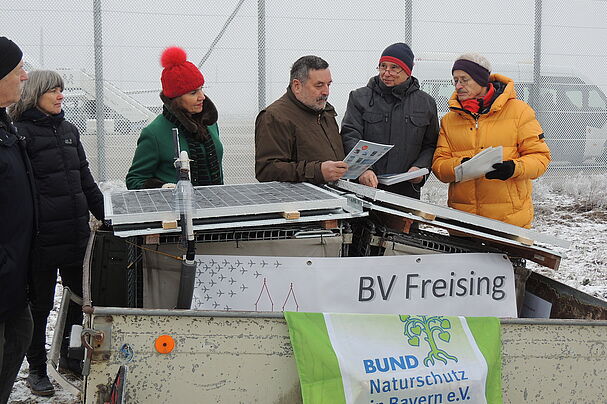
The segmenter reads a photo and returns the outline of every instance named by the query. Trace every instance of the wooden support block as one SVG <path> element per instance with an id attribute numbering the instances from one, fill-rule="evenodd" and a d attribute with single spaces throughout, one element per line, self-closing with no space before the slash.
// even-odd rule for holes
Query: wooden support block
<path id="1" fill-rule="evenodd" d="M 160 243 L 160 234 L 153 234 L 149 235 L 146 235 L 145 238 L 145 244 L 150 245 L 159 245 Z"/>
<path id="2" fill-rule="evenodd" d="M 519 236 L 512 237 L 512 239 L 516 241 L 526 245 L 531 246 L 534 244 L 534 240 L 529 239 L 524 237 Z"/>
<path id="3" fill-rule="evenodd" d="M 325 229 L 334 229 L 338 228 L 338 222 L 335 218 L 334 220 L 326 220 L 322 222 L 322 227 Z"/>
<path id="4" fill-rule="evenodd" d="M 288 212 L 282 212 L 282 217 L 288 220 L 299 219 L 300 217 L 300 212 L 298 211 L 292 211 Z"/>
<path id="5" fill-rule="evenodd" d="M 435 214 L 425 212 L 416 210 L 411 210 L 411 213 L 415 215 L 423 218 L 427 220 L 431 220 L 431 221 L 435 220 L 436 216 Z"/>
<path id="6" fill-rule="evenodd" d="M 162 228 L 166 230 L 167 229 L 176 229 L 177 227 L 177 221 L 163 221 L 162 224 Z"/>
<path id="7" fill-rule="evenodd" d="M 431 213 L 405 207 L 396 205 L 391 205 L 390 203 L 389 207 L 392 209 L 398 210 L 400 211 L 409 213 L 427 220 L 434 221 L 436 218 L 436 214 Z"/>
<path id="8" fill-rule="evenodd" d="M 399 232 L 408 234 L 414 221 L 410 219 L 394 215 L 378 212 L 377 211 L 377 216 L 379 216 L 381 223 L 393 230 Z"/>

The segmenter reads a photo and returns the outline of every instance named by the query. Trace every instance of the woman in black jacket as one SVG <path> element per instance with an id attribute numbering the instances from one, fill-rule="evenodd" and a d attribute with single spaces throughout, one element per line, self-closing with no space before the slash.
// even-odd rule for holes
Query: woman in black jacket
<path id="1" fill-rule="evenodd" d="M 26 382 L 35 395 L 51 395 L 55 392 L 46 374 L 45 330 L 48 316 L 53 306 L 56 278 L 58 269 L 64 286 L 68 286 L 77 295 L 82 296 L 82 266 L 89 233 L 89 210 L 98 219 L 103 219 L 103 196 L 91 174 L 77 128 L 65 120 L 62 106 L 64 85 L 61 76 L 53 71 L 32 71 L 23 89 L 21 100 L 10 108 L 9 112 L 21 136 L 26 138 L 27 149 L 32 165 L 39 212 L 39 232 L 33 246 L 32 265 L 31 308 L 34 324 L 33 340 L 27 353 L 30 372 Z M 67 339 L 63 340 L 59 366 L 60 370 L 78 373 L 82 370 L 80 361 L 67 358 Z M 69 308 L 64 334 L 67 338 L 72 325 L 82 323 L 82 310 L 72 302 Z"/>

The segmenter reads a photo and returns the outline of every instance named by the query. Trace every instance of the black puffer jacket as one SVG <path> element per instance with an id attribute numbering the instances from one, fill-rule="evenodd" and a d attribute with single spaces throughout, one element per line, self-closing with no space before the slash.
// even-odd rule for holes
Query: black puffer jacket
<path id="1" fill-rule="evenodd" d="M 14 127 L 10 124 L 4 108 L 0 108 L 0 222 L 2 226 L 0 233 L 0 322 L 4 322 L 18 310 L 22 309 L 27 305 L 26 296 L 27 279 L 30 264 L 29 256 L 35 225 L 33 190 L 30 167 L 25 152 L 25 142 L 16 136 Z"/>
<path id="2" fill-rule="evenodd" d="M 407 172 L 411 166 L 430 169 L 439 131 L 436 103 L 431 96 L 420 90 L 418 80 L 412 76 L 405 82 L 393 87 L 389 87 L 383 84 L 377 75 L 369 80 L 367 86 L 351 91 L 342 124 L 341 133 L 344 145 L 344 151 L 347 153 L 362 139 L 378 143 L 395 145 L 388 153 L 372 167 L 376 174 L 393 174 Z M 387 190 L 414 197 L 419 197 L 419 188 L 403 189 L 391 189 Z M 392 186 L 396 188 L 404 186 L 410 187 L 410 183 L 402 183 Z"/>
<path id="3" fill-rule="evenodd" d="M 51 270 L 63 265 L 78 264 L 82 263 L 89 234 L 89 209 L 97 219 L 103 219 L 103 196 L 91 174 L 77 128 L 63 118 L 63 112 L 53 116 L 47 115 L 35 108 L 24 112 L 19 121 L 15 123 L 21 136 L 26 136 L 27 148 L 33 170 L 37 195 L 39 218 L 39 233 L 35 244 L 32 258 L 34 270 Z"/>

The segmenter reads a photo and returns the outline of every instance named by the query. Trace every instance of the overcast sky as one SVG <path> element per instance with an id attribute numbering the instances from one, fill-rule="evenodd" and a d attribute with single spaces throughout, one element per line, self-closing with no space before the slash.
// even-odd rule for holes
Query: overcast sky
<path id="1" fill-rule="evenodd" d="M 365 84 L 375 71 L 379 55 L 387 45 L 405 39 L 404 2 L 338 1 L 286 1 L 267 0 L 265 6 L 267 104 L 279 97 L 287 85 L 288 71 L 293 61 L 304 54 L 316 54 L 326 59 L 331 66 L 334 82 L 330 101 L 342 116 L 349 91 Z M 161 69 L 157 60 L 163 48 L 170 45 L 185 47 L 191 61 L 198 65 L 240 0 L 216 0 L 171 2 L 102 0 L 104 78 L 120 88 L 127 90 L 158 89 Z M 412 46 L 417 59 L 445 59 L 445 71 L 431 73 L 449 78 L 451 62 L 455 56 L 466 51 L 482 52 L 494 63 L 529 63 L 533 61 L 534 27 L 534 1 L 505 2 L 496 0 L 474 1 L 418 1 L 413 2 Z M 19 2 L 0 0 L 2 34 L 14 39 L 25 51 L 27 59 L 46 68 L 75 68 L 94 73 L 93 30 L 93 2 L 33 0 Z M 542 61 L 547 64 L 573 66 L 607 92 L 607 0 L 560 1 L 543 1 Z M 257 112 L 258 1 L 245 1 L 202 69 L 205 76 L 207 92 L 224 112 L 249 115 Z M 160 104 L 156 93 L 136 96 L 146 104 Z M 421 62 L 414 75 L 424 75 Z"/>

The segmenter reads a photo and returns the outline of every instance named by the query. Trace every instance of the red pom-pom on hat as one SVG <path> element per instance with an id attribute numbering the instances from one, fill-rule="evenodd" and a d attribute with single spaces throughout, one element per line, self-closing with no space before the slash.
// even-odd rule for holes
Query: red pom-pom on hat
<path id="1" fill-rule="evenodd" d="M 196 66 L 187 60 L 186 52 L 182 48 L 176 47 L 169 47 L 163 51 L 160 60 L 161 64 L 164 68 L 161 77 L 162 87 L 162 91 L 164 95 L 170 98 L 174 98 L 194 90 L 200 87 L 204 84 L 204 78 L 202 74 Z"/>
<path id="2" fill-rule="evenodd" d="M 165 49 L 162 54 L 160 59 L 162 67 L 165 68 L 176 65 L 181 64 L 187 61 L 187 55 L 185 51 L 181 48 L 177 47 L 170 47 Z"/>

